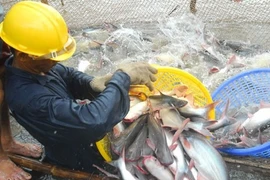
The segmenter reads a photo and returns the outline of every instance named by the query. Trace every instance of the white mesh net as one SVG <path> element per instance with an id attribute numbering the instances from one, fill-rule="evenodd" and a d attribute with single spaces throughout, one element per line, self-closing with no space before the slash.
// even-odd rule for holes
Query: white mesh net
<path id="1" fill-rule="evenodd" d="M 183 0 L 179 1 L 173 0 L 103 0 L 96 1 L 88 0 L 48 0 L 49 4 L 61 12 L 67 22 L 68 26 L 72 29 L 77 28 L 75 29 L 96 25 L 105 22 L 115 23 L 138 22 L 148 22 L 155 21 L 161 18 L 167 17 L 171 12 L 171 16 L 181 15 L 189 11 L 190 11 L 190 0 Z M 196 5 L 197 12 L 196 15 L 211 28 L 218 37 L 222 36 L 225 39 L 248 41 L 252 43 L 261 44 L 269 47 L 270 45 L 269 25 L 270 21 L 269 14 L 270 5 L 268 0 L 243 0 L 239 2 L 236 0 L 226 0 L 222 1 L 218 0 L 197 0 Z M 8 10 L 17 0 L 1 0 L 5 10 Z M 177 9 L 173 12 L 172 12 L 175 8 Z"/>

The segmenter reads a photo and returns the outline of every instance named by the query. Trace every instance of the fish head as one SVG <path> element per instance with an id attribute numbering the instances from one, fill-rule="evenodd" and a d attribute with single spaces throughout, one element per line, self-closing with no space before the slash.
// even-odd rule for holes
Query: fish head
<path id="1" fill-rule="evenodd" d="M 170 103 L 170 105 L 176 108 L 180 108 L 183 107 L 188 104 L 188 101 L 186 100 L 175 98 L 174 97 Z"/>
<path id="2" fill-rule="evenodd" d="M 149 155 L 150 156 L 144 156 L 143 163 L 145 166 L 148 166 L 151 165 L 149 166 L 153 165 L 157 166 L 161 166 L 160 161 L 159 163 L 158 159 L 153 156 Z"/>

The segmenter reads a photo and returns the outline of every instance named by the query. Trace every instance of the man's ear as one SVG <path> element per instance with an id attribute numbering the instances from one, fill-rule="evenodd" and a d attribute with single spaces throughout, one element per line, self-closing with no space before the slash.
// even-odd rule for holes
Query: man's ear
<path id="1" fill-rule="evenodd" d="M 29 56 L 29 55 L 22 52 L 18 51 L 15 50 L 15 55 L 16 59 L 17 59 L 22 62 L 29 61 L 27 60 L 31 59 L 33 58 Z"/>

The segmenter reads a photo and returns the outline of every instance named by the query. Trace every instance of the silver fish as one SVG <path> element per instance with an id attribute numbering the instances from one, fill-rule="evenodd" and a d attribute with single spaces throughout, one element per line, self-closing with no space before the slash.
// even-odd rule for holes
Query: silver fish
<path id="1" fill-rule="evenodd" d="M 148 128 L 148 133 L 149 138 L 155 147 L 155 153 L 161 164 L 165 165 L 169 165 L 173 163 L 174 160 L 172 155 L 167 145 L 166 138 L 165 134 L 160 122 L 156 120 L 152 113 L 151 112 L 148 116 L 148 122 L 147 120 Z"/>
<path id="2" fill-rule="evenodd" d="M 228 116 L 229 100 L 228 100 L 226 104 L 225 108 L 221 116 L 217 121 L 217 122 L 211 125 L 207 126 L 207 129 L 211 131 L 214 131 L 222 127 L 230 125 L 236 122 L 236 119 Z"/>
<path id="3" fill-rule="evenodd" d="M 188 177 L 189 180 L 195 180 L 189 168 L 184 156 L 184 151 L 180 142 L 177 140 L 175 145 L 176 145 L 174 149 L 172 151 L 173 155 L 176 159 L 176 169 L 177 167 L 175 174 L 175 180 L 181 180 L 185 177 Z M 173 134 L 167 130 L 165 130 L 165 133 L 168 145 L 171 146 L 173 145 Z"/>
<path id="4" fill-rule="evenodd" d="M 197 133 L 192 132 L 188 132 L 184 131 L 180 137 L 181 142 L 185 150 L 194 163 L 195 166 L 198 171 L 198 174 L 203 177 L 198 177 L 198 178 L 218 180 L 229 180 L 229 176 L 228 172 L 227 167 L 222 157 L 218 151 L 212 146 L 206 138 Z"/>
<path id="5" fill-rule="evenodd" d="M 125 158 L 125 149 L 123 149 L 122 155 L 117 161 L 117 165 L 120 171 L 121 175 L 123 179 L 124 180 L 138 180 L 137 178 L 133 176 L 133 174 L 129 171 L 127 170 L 125 161 L 124 156 Z"/>
<path id="6" fill-rule="evenodd" d="M 258 136 L 257 138 L 250 138 L 248 134 L 248 133 L 245 128 L 243 128 L 243 132 L 244 132 L 242 136 L 240 136 L 240 140 L 245 144 L 248 146 L 246 147 L 254 147 L 262 144 L 262 140 L 261 131 L 259 131 Z"/>
<path id="7" fill-rule="evenodd" d="M 263 130 L 269 126 L 270 124 L 270 108 L 262 108 L 260 109 L 244 121 L 239 128 L 238 131 L 240 131 L 244 128 L 246 129 L 248 133 L 253 134 L 259 131 L 259 130 Z"/>
<path id="8" fill-rule="evenodd" d="M 164 108 L 159 111 L 160 117 L 162 120 L 164 128 L 165 127 L 169 127 L 175 129 L 179 128 L 180 127 L 182 123 L 186 118 L 182 117 L 179 112 L 175 109 L 168 108 Z"/>
<path id="9" fill-rule="evenodd" d="M 184 106 L 188 103 L 188 101 L 181 99 L 175 98 L 171 96 L 166 95 L 160 92 L 160 95 L 152 95 L 148 97 L 153 111 L 162 109 L 163 108 L 169 108 L 171 107 L 180 108 Z"/>
<path id="10" fill-rule="evenodd" d="M 120 137 L 115 138 L 112 136 L 110 136 L 111 146 L 112 151 L 119 155 L 124 147 L 128 147 L 134 140 L 137 136 L 138 133 L 145 124 L 147 117 L 146 115 L 142 115 L 135 121 L 124 130 L 119 136 Z"/>
<path id="11" fill-rule="evenodd" d="M 133 143 L 127 148 L 126 153 L 126 160 L 133 161 L 138 160 L 141 156 L 143 147 L 146 141 L 147 135 L 147 126 L 143 126 L 142 129 L 141 129 Z"/>
<path id="12" fill-rule="evenodd" d="M 189 104 L 187 104 L 187 105 L 177 109 L 179 110 L 179 111 L 181 115 L 187 118 L 190 117 L 201 117 L 207 119 L 208 119 L 208 114 L 211 110 L 215 108 L 215 106 L 220 102 L 216 101 L 218 102 L 214 102 L 207 105 L 203 107 L 193 108 L 195 107 L 193 107 Z"/>
<path id="13" fill-rule="evenodd" d="M 138 103 L 137 104 L 130 108 L 130 109 L 127 115 L 125 116 L 124 121 L 127 122 L 132 122 L 138 118 L 140 116 L 147 111 L 148 111 L 149 108 L 147 104 L 147 101 L 143 101 Z"/>
<path id="14" fill-rule="evenodd" d="M 153 156 L 145 156 L 143 162 L 144 166 L 146 167 L 149 172 L 159 180 L 174 180 L 174 178 L 169 169 L 164 166 Z"/>

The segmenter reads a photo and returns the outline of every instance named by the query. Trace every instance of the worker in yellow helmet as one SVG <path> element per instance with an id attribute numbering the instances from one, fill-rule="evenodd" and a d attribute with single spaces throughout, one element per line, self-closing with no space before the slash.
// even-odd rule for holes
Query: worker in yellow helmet
<path id="1" fill-rule="evenodd" d="M 31 179 L 31 175 L 15 165 L 8 157 L 6 153 L 13 153 L 26 156 L 38 158 L 42 154 L 42 149 L 39 145 L 27 143 L 21 143 L 15 140 L 12 136 L 10 124 L 9 111 L 7 104 L 4 100 L 4 89 L 3 85 L 5 84 L 5 69 L 4 64 L 7 59 L 12 55 L 9 48 L 6 43 L 5 44 L 0 37 L 0 180 L 8 180 L 6 179 L 14 180 L 18 179 L 22 180 L 27 179 Z M 3 9 L 0 4 L 0 21 L 1 23 L 4 15 Z"/>
<path id="2" fill-rule="evenodd" d="M 148 86 L 150 90 L 153 90 L 152 82 L 156 80 L 155 74 L 158 73 L 156 69 L 146 63 L 131 63 L 121 66 L 113 74 L 100 77 L 93 77 L 69 67 L 68 68 L 57 62 L 70 58 L 74 53 L 76 46 L 74 39 L 68 34 L 67 26 L 63 18 L 54 8 L 42 3 L 30 1 L 22 1 L 15 4 L 7 13 L 4 20 L 0 25 L 0 36 L 11 48 L 14 56 L 7 60 L 5 64 L 7 82 L 5 87 L 6 93 L 6 100 L 16 120 L 34 137 L 45 146 L 46 161 L 69 168 L 92 172 L 93 169 L 92 164 L 101 165 L 104 160 L 96 149 L 95 143 L 104 137 L 107 132 L 111 131 L 113 127 L 123 119 L 129 110 L 129 88 L 131 84 L 140 84 Z M 77 99 L 87 99 L 92 102 L 85 104 L 78 103 Z"/>

